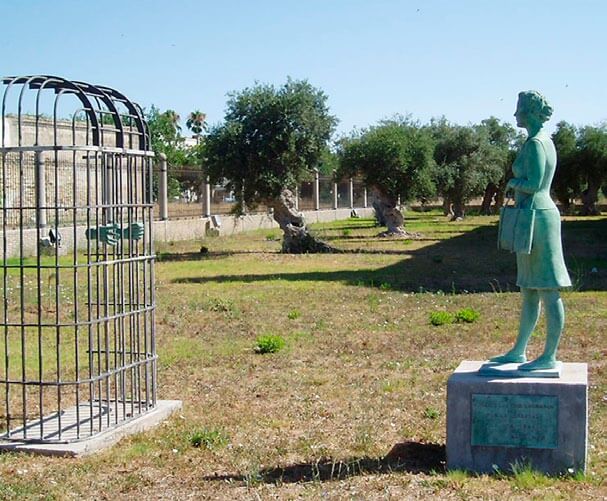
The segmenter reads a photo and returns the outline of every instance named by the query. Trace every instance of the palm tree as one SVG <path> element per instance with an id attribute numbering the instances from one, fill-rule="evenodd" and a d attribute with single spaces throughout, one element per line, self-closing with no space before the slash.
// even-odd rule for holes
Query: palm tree
<path id="1" fill-rule="evenodd" d="M 193 133 L 195 137 L 199 137 L 202 133 L 202 132 L 207 130 L 206 118 L 206 114 L 198 110 L 194 110 L 196 111 L 191 112 L 186 122 L 186 125 L 191 132 Z"/>

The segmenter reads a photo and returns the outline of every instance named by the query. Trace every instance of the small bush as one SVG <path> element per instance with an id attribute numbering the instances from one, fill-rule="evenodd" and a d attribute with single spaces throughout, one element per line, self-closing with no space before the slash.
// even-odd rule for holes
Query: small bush
<path id="1" fill-rule="evenodd" d="M 424 416 L 429 419 L 437 419 L 439 416 L 439 411 L 436 409 L 431 407 L 427 407 L 424 412 Z"/>
<path id="2" fill-rule="evenodd" d="M 294 320 L 300 317 L 301 315 L 300 311 L 296 309 L 294 309 L 289 312 L 287 316 L 289 320 Z"/>
<path id="3" fill-rule="evenodd" d="M 458 322 L 472 323 L 480 317 L 480 313 L 475 310 L 471 308 L 463 308 L 456 313 L 455 317 Z"/>
<path id="4" fill-rule="evenodd" d="M 223 313 L 233 312 L 235 308 L 232 300 L 221 298 L 211 298 L 207 303 L 207 307 L 209 311 L 218 312 L 225 312 Z"/>
<path id="5" fill-rule="evenodd" d="M 379 287 L 381 291 L 382 290 L 390 290 L 392 288 L 390 283 L 384 282 L 382 283 L 381 283 Z"/>
<path id="6" fill-rule="evenodd" d="M 204 428 L 201 430 L 197 430 L 190 435 L 189 442 L 194 447 L 203 447 L 209 450 L 211 450 L 223 447 L 228 443 L 229 438 L 226 433 L 221 430 Z"/>
<path id="7" fill-rule="evenodd" d="M 273 353 L 277 352 L 285 346 L 285 340 L 281 336 L 273 335 L 263 335 L 258 337 L 256 341 L 255 352 L 260 354 Z"/>
<path id="8" fill-rule="evenodd" d="M 450 324 L 454 322 L 455 318 L 452 314 L 446 311 L 438 311 L 430 313 L 430 323 L 435 326 L 445 325 L 446 324 Z"/>

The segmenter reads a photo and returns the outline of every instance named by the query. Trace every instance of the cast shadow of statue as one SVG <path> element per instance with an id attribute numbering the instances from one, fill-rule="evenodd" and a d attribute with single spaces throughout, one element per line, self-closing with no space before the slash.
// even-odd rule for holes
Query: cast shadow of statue
<path id="1" fill-rule="evenodd" d="M 403 442 L 395 445 L 383 458 L 349 458 L 344 460 L 322 459 L 312 462 L 265 468 L 258 473 L 255 480 L 267 483 L 292 483 L 312 481 L 325 481 L 340 480 L 350 477 L 369 474 L 385 474 L 397 472 L 420 473 L 445 472 L 445 445 L 414 442 Z M 206 476 L 203 480 L 238 481 L 244 482 L 250 479 L 250 475 L 237 473 L 231 474 Z"/>
<path id="2" fill-rule="evenodd" d="M 289 272 L 287 267 L 270 274 L 240 274 L 234 275 L 192 276 L 175 279 L 176 283 L 242 282 L 247 283 L 278 279 L 293 281 L 335 281 L 356 286 L 368 286 L 407 292 L 442 291 L 450 293 L 518 291 L 516 284 L 516 255 L 496 249 L 497 225 L 489 225 L 475 228 L 462 234 L 416 249 L 389 250 L 385 251 L 364 249 L 344 252 L 349 253 L 402 255 L 403 259 L 382 268 L 363 268 L 356 270 Z M 607 217 L 602 219 L 567 221 L 563 222 L 562 229 L 565 257 L 576 290 L 607 290 Z"/>

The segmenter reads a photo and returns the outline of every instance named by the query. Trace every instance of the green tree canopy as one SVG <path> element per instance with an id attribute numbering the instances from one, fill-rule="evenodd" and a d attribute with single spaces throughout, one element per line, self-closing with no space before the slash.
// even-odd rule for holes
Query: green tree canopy
<path id="1" fill-rule="evenodd" d="M 434 159 L 437 165 L 435 180 L 437 191 L 451 205 L 453 219 L 464 218 L 464 205 L 473 197 L 482 195 L 488 183 L 498 183 L 503 176 L 503 166 L 499 161 L 499 152 L 491 145 L 486 128 L 480 127 L 453 125 L 443 119 L 432 121 L 429 128 L 435 139 Z"/>
<path id="2" fill-rule="evenodd" d="M 280 88 L 262 83 L 229 95 L 224 123 L 210 129 L 205 141 L 206 167 L 213 183 L 226 179 L 229 189 L 235 193 L 239 209 L 264 203 L 274 209 L 274 217 L 285 218 L 279 223 L 285 232 L 288 225 L 303 229 L 302 233 L 309 234 L 301 217 L 295 214 L 293 197 L 289 189 L 311 174 L 322 158 L 337 121 L 329 112 L 326 94 L 306 81 L 289 80 Z M 299 245 L 294 243 L 295 236 L 285 234 L 283 250 L 296 253 Z M 291 207 L 286 211 L 285 203 Z"/>
<path id="3" fill-rule="evenodd" d="M 578 166 L 582 178 L 585 182 L 585 188 L 582 192 L 582 200 L 583 204 L 582 215 L 595 215 L 601 213 L 596 205 L 599 191 L 604 184 L 607 183 L 607 125 L 601 125 L 599 126 L 587 126 L 580 129 L 578 140 L 578 154 L 579 162 Z"/>
<path id="4" fill-rule="evenodd" d="M 556 131 L 553 133 L 552 137 L 557 153 L 557 166 L 552 186 L 552 191 L 561 205 L 565 213 L 569 213 L 573 207 L 574 199 L 580 196 L 582 191 L 581 186 L 582 181 L 579 166 L 579 160 L 577 138 L 578 131 L 576 127 L 564 121 L 560 121 L 557 125 Z"/>
<path id="5" fill-rule="evenodd" d="M 407 119 L 396 119 L 382 122 L 378 125 L 342 141 L 339 150 L 339 163 L 338 176 L 343 177 L 350 177 L 361 174 L 366 185 L 375 189 L 379 199 L 374 209 L 381 212 L 377 218 L 388 226 L 388 232 L 392 234 L 403 234 L 403 218 L 397 207 L 397 203 L 399 196 L 403 202 L 415 199 L 431 197 L 434 193 L 432 178 L 433 161 L 432 156 L 432 140 L 429 134 L 417 124 Z"/>
<path id="6" fill-rule="evenodd" d="M 187 153 L 184 144 L 184 139 L 181 134 L 181 130 L 179 124 L 179 115 L 173 110 L 167 110 L 163 112 L 153 105 L 146 114 L 146 118 L 150 133 L 152 149 L 157 156 L 161 153 L 166 154 L 169 165 L 174 166 L 182 166 L 186 163 Z"/>
<path id="7" fill-rule="evenodd" d="M 481 134 L 485 134 L 488 142 L 488 148 L 493 156 L 496 167 L 501 169 L 502 175 L 500 179 L 496 182 L 490 180 L 486 186 L 481 207 L 481 213 L 486 215 L 491 214 L 492 210 L 491 204 L 494 200 L 494 205 L 493 210 L 503 205 L 505 188 L 507 182 L 512 176 L 512 166 L 518 150 L 522 144 L 523 140 L 523 136 L 514 129 L 510 124 L 502 122 L 495 117 L 492 116 L 487 119 L 482 120 L 480 124 L 477 126 L 480 130 Z"/>

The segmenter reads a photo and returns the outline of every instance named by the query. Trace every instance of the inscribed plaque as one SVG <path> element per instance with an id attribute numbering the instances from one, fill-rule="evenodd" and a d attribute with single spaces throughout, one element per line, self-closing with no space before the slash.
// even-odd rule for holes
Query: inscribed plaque
<path id="1" fill-rule="evenodd" d="M 471 446 L 493 446 L 553 449 L 558 447 L 558 397 L 543 395 L 490 394 L 472 394 L 471 407 Z"/>

